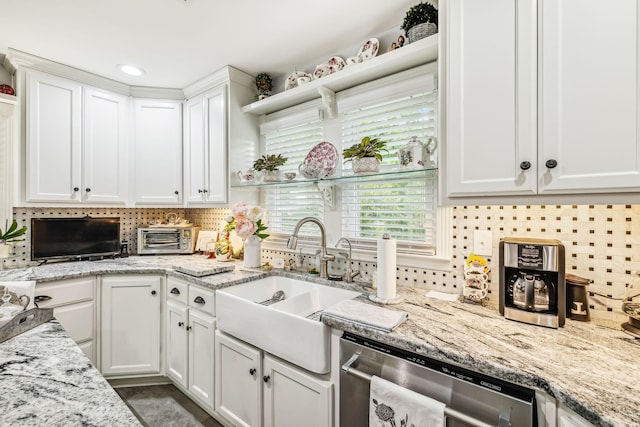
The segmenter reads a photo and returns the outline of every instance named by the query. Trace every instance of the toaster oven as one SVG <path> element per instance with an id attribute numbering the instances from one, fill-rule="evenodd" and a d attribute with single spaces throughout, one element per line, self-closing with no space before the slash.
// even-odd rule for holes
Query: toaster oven
<path id="1" fill-rule="evenodd" d="M 138 228 L 137 239 L 137 252 L 139 255 L 152 254 L 156 255 L 161 254 L 191 254 L 195 252 L 196 241 L 198 232 L 200 228 L 192 226 L 184 227 L 160 227 Z"/>

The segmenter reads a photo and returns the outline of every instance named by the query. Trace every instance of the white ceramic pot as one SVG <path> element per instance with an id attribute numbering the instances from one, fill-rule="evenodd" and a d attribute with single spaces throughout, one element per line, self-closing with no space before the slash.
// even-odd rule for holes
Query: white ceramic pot
<path id="1" fill-rule="evenodd" d="M 0 245 L 0 258 L 7 258 L 12 255 L 11 254 L 12 245 L 11 245 L 4 244 Z"/>
<path id="2" fill-rule="evenodd" d="M 374 173 L 379 171 L 379 160 L 374 157 L 364 157 L 362 158 L 353 158 L 352 162 L 353 166 L 353 172 L 357 174 L 360 173 Z"/>
<path id="3" fill-rule="evenodd" d="M 277 182 L 282 181 L 282 173 L 280 170 L 276 170 L 270 171 L 265 170 L 263 176 L 263 181 L 266 182 Z"/>
<path id="4" fill-rule="evenodd" d="M 250 235 L 244 242 L 244 261 L 243 266 L 249 268 L 259 268 L 261 265 L 261 239 L 255 235 Z"/>

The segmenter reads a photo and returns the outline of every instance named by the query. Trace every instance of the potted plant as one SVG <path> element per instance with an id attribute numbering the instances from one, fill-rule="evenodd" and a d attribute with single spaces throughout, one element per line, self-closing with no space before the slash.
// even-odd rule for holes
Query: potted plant
<path id="1" fill-rule="evenodd" d="M 381 151 L 389 152 L 386 148 L 386 142 L 381 140 L 378 138 L 370 138 L 369 136 L 365 136 L 360 142 L 348 148 L 343 150 L 343 158 L 347 161 L 352 161 L 354 173 L 379 172 L 379 164 L 382 159 Z"/>
<path id="2" fill-rule="evenodd" d="M 24 239 L 17 239 L 26 233 L 27 227 L 18 228 L 18 223 L 14 219 L 10 227 L 8 224 L 8 219 L 5 223 L 5 229 L 4 233 L 0 228 L 0 258 L 7 258 L 11 252 L 12 243 L 19 241 L 24 241 Z"/>
<path id="3" fill-rule="evenodd" d="M 258 100 L 262 100 L 271 95 L 272 85 L 272 78 L 266 73 L 261 73 L 256 76 L 255 80 L 256 86 L 258 93 Z"/>
<path id="4" fill-rule="evenodd" d="M 264 155 L 255 161 L 253 165 L 254 170 L 262 174 L 263 180 L 267 182 L 276 182 L 282 180 L 281 171 L 279 171 L 278 167 L 284 165 L 288 159 L 280 154 L 271 154 L 269 155 Z"/>
<path id="5" fill-rule="evenodd" d="M 437 33 L 438 11 L 433 5 L 427 2 L 422 2 L 408 9 L 401 28 L 405 31 L 409 43 L 419 40 Z"/>

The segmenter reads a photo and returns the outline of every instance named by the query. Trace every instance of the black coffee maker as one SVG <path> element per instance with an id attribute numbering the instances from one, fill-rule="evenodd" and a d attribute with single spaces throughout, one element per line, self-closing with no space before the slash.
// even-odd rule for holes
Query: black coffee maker
<path id="1" fill-rule="evenodd" d="M 499 244 L 499 264 L 500 274 L 499 307 L 500 313 L 509 319 L 537 325 L 556 328 L 564 325 L 565 321 L 566 302 L 565 279 L 565 258 L 564 247 L 559 240 L 519 238 L 503 238 Z"/>

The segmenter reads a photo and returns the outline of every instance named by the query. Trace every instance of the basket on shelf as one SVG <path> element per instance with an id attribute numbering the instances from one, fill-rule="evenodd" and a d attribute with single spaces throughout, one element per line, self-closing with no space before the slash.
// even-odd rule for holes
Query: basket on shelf
<path id="1" fill-rule="evenodd" d="M 409 43 L 415 42 L 419 40 L 430 36 L 438 32 L 437 24 L 432 23 L 429 22 L 425 23 L 418 24 L 410 28 L 407 32 L 407 36 Z"/>

